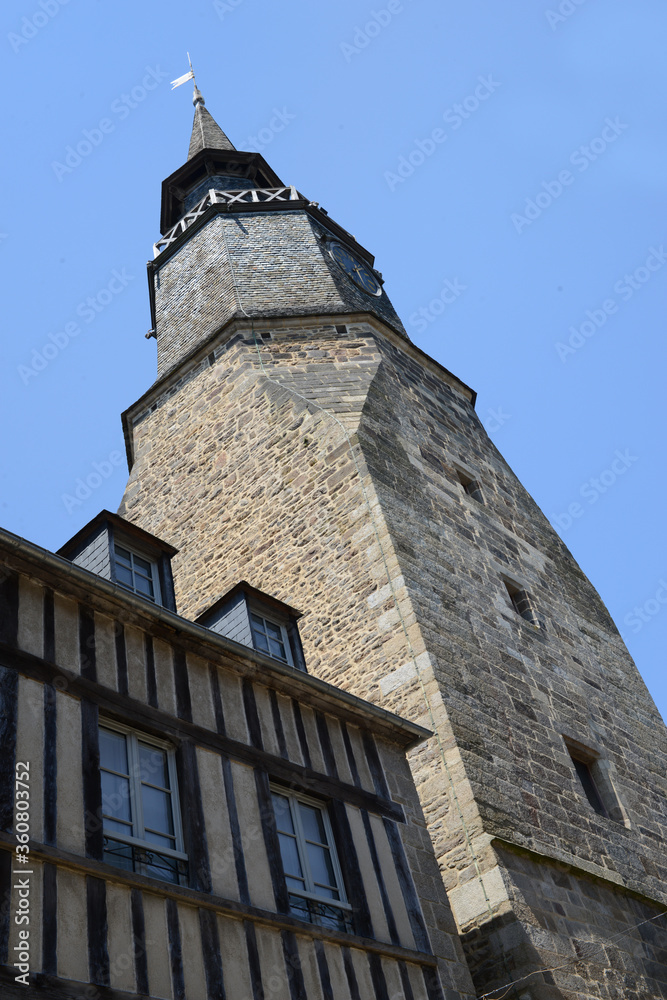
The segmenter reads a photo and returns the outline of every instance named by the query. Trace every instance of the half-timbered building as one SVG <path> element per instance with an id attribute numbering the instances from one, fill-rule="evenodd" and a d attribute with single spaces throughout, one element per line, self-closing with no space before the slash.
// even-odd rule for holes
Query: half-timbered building
<path id="1" fill-rule="evenodd" d="M 234 594 L 213 606 L 208 626 L 176 615 L 168 561 L 175 549 L 105 511 L 56 556 L 5 532 L 0 534 L 0 690 L 2 738 L 0 866 L 4 901 L 0 922 L 0 994 L 8 998 L 127 1000 L 138 996 L 176 1000 L 298 1000 L 302 998 L 451 1000 L 472 997 L 470 982 L 405 754 L 428 735 L 424 730 L 307 674 L 298 643 L 298 613 L 240 582 Z"/>

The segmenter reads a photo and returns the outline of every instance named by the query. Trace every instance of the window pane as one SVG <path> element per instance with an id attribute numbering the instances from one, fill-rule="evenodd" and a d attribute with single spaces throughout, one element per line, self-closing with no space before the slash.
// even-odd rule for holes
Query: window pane
<path id="1" fill-rule="evenodd" d="M 298 879 L 292 876 L 286 876 L 286 883 L 288 888 L 299 891 L 299 890 L 304 891 L 305 889 L 305 879 Z"/>
<path id="2" fill-rule="evenodd" d="M 287 836 L 286 834 L 280 833 L 279 838 L 281 853 L 285 874 L 300 877 L 303 875 L 295 838 Z"/>
<path id="3" fill-rule="evenodd" d="M 281 640 L 282 634 L 280 627 L 275 623 L 270 621 L 266 621 L 265 623 L 267 634 L 272 638 L 276 639 Z"/>
<path id="4" fill-rule="evenodd" d="M 133 578 L 131 570 L 117 563 L 116 566 L 116 577 L 118 582 L 130 588 L 133 588 Z"/>
<path id="5" fill-rule="evenodd" d="M 312 807 L 303 803 L 299 803 L 300 815 L 305 837 L 310 840 L 323 844 L 327 843 L 323 819 L 321 810 Z"/>
<path id="6" fill-rule="evenodd" d="M 175 840 L 173 838 L 150 832 L 146 832 L 145 836 L 145 840 L 150 843 L 173 850 L 175 849 Z"/>
<path id="7" fill-rule="evenodd" d="M 151 563 L 148 561 L 143 559 L 136 555 L 134 555 L 134 562 L 135 570 L 139 570 L 143 575 L 147 576 L 151 576 Z"/>
<path id="8" fill-rule="evenodd" d="M 335 879 L 331 862 L 330 853 L 328 849 L 308 843 L 306 846 L 308 859 L 313 879 L 316 884 L 317 893 L 321 891 L 323 886 L 335 886 Z"/>
<path id="9" fill-rule="evenodd" d="M 278 831 L 280 830 L 294 834 L 294 828 L 288 799 L 284 796 L 274 793 L 272 796 Z"/>
<path id="10" fill-rule="evenodd" d="M 104 816 L 103 825 L 105 833 L 111 831 L 129 836 L 133 835 L 132 825 L 121 822 Z"/>
<path id="11" fill-rule="evenodd" d="M 101 728 L 99 732 L 100 756 L 100 765 L 104 767 L 127 774 L 129 773 L 127 759 L 126 739 L 124 735 L 120 734 Z"/>
<path id="12" fill-rule="evenodd" d="M 268 653 L 270 652 L 267 639 L 264 633 L 253 627 L 254 644 L 256 649 Z"/>
<path id="13" fill-rule="evenodd" d="M 163 833 L 173 833 L 173 828 L 171 802 L 171 794 L 142 784 L 142 796 L 144 827 Z"/>
<path id="14" fill-rule="evenodd" d="M 169 789 L 169 785 L 166 753 L 156 748 L 139 743 L 139 776 L 141 780 L 152 784 L 161 786 Z"/>
<path id="15" fill-rule="evenodd" d="M 325 897 L 334 900 L 339 900 L 340 896 L 339 891 L 328 886 L 323 886 L 319 884 L 315 884 L 313 890 L 316 895 L 320 897 Z"/>
<path id="16" fill-rule="evenodd" d="M 284 644 L 280 641 L 270 638 L 269 640 L 270 656 L 286 661 L 287 659 Z"/>
<path id="17" fill-rule="evenodd" d="M 123 562 L 129 567 L 131 567 L 131 553 L 127 550 L 115 544 L 114 549 L 117 560 L 121 560 Z"/>
<path id="18" fill-rule="evenodd" d="M 153 598 L 154 594 L 154 590 L 152 580 L 147 579 L 138 574 L 135 574 L 135 586 L 134 588 L 137 593 Z"/>
<path id="19" fill-rule="evenodd" d="M 125 821 L 129 823 L 131 819 L 130 788 L 129 780 L 102 770 L 101 775 L 103 813 Z M 126 828 L 124 832 L 132 832 Z"/>

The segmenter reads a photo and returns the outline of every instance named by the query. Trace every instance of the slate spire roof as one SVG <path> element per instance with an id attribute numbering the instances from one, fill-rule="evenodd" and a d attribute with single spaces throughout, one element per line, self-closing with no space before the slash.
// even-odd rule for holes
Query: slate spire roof
<path id="1" fill-rule="evenodd" d="M 188 161 L 203 149 L 235 150 L 234 146 L 205 107 L 205 100 L 195 84 L 193 100 L 195 107 L 193 126 L 188 155 Z"/>

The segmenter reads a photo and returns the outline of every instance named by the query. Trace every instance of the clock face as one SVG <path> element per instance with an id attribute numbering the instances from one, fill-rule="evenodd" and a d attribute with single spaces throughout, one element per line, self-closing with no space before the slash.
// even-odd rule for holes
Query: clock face
<path id="1" fill-rule="evenodd" d="M 357 286 L 369 294 L 379 297 L 382 293 L 382 289 L 377 279 L 369 267 L 356 258 L 340 243 L 332 242 L 329 247 L 329 252 L 331 256 Z"/>

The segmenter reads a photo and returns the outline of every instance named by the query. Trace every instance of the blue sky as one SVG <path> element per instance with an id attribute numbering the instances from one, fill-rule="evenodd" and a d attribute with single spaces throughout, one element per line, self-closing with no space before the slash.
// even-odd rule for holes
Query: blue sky
<path id="1" fill-rule="evenodd" d="M 24 0 L 3 5 L 4 82 L 1 112 L 6 154 L 0 167 L 5 198 L 0 224 L 0 254 L 4 275 L 2 398 L 5 411 L 0 514 L 2 526 L 54 550 L 102 508 L 116 509 L 127 477 L 119 415 L 155 379 L 155 342 L 143 339 L 150 324 L 144 266 L 158 233 L 160 183 L 186 158 L 192 115 L 190 85 L 171 92 L 168 81 L 186 71 L 189 48 L 208 108 L 240 149 L 254 142 L 282 178 L 322 205 L 375 254 L 389 294 L 415 342 L 478 391 L 478 411 L 497 446 L 562 536 L 612 612 L 658 705 L 666 715 L 667 561 L 663 531 L 665 370 L 664 320 L 667 278 L 667 78 L 664 56 L 667 9 L 660 0 L 513 0 L 330 2 L 247 0 L 142 0 L 141 4 L 48 0 Z M 96 474 L 101 483 L 80 504 L 70 503 L 78 482 Z"/>

